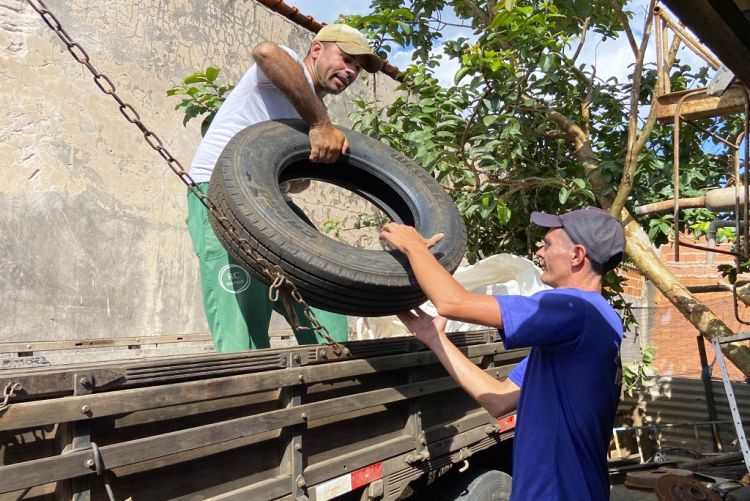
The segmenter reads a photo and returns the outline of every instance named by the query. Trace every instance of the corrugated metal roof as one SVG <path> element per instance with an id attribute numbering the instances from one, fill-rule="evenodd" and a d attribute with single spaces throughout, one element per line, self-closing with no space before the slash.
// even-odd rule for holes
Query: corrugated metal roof
<path id="1" fill-rule="evenodd" d="M 302 27 L 316 34 L 326 23 L 319 22 L 312 17 L 301 13 L 298 8 L 288 5 L 282 0 L 256 0 L 261 4 L 270 9 L 278 13 Z M 381 71 L 395 80 L 402 81 L 401 71 L 396 67 L 385 61 Z"/>

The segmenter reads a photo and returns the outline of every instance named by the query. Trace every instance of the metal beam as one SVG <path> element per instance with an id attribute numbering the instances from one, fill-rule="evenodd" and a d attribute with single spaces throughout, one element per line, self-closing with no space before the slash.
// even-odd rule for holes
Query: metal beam
<path id="1" fill-rule="evenodd" d="M 682 118 L 691 120 L 708 117 L 719 116 L 743 112 L 745 104 L 744 91 L 740 86 L 733 86 L 720 97 L 710 96 L 705 94 L 693 95 L 685 99 L 682 104 L 680 110 Z M 673 122 L 676 105 L 682 96 L 690 91 L 681 91 L 667 94 L 658 97 L 656 103 L 657 120 L 667 122 Z"/>

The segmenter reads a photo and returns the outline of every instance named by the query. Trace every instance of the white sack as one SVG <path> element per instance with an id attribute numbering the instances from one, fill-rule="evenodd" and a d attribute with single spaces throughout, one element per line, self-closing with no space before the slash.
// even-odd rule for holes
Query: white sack
<path id="1" fill-rule="evenodd" d="M 460 283 L 469 291 L 480 294 L 501 295 L 521 295 L 528 296 L 550 287 L 543 284 L 540 279 L 541 270 L 526 258 L 509 254 L 498 254 L 486 258 L 473 265 L 461 267 L 455 272 L 454 277 Z M 395 315 L 386 317 L 358 317 L 355 321 L 355 339 L 374 339 L 405 335 L 410 333 Z M 455 321 L 449 321 L 447 325 L 447 331 L 451 332 L 483 329 L 487 327 Z M 437 313 L 431 302 L 427 302 L 420 306 L 425 311 L 433 315 Z"/>

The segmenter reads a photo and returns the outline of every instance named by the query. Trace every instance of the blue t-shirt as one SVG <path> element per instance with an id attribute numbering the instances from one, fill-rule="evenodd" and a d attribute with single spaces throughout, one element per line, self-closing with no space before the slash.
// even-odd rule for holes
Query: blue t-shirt
<path id="1" fill-rule="evenodd" d="M 513 475 L 512 500 L 600 500 L 609 499 L 606 457 L 620 393 L 621 369 L 619 350 L 623 334 L 622 323 L 616 312 L 599 293 L 574 289 L 553 289 L 540 292 L 530 297 L 516 296 L 497 296 L 504 327 L 501 335 L 507 348 L 531 347 L 530 354 L 510 373 L 510 378 L 522 388 L 519 400 L 513 457 Z"/>

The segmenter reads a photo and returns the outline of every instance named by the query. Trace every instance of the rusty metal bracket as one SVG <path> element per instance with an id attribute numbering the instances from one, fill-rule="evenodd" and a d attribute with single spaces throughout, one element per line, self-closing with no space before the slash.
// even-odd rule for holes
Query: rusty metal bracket
<path id="1" fill-rule="evenodd" d="M 410 453 L 405 457 L 404 461 L 408 464 L 412 465 L 423 461 L 429 459 L 430 455 L 428 450 L 426 449 L 420 452 L 414 452 Z"/>
<path id="2" fill-rule="evenodd" d="M 289 474 L 292 481 L 291 489 L 294 499 L 299 500 L 309 499 L 306 492 L 307 484 L 304 475 L 305 460 L 304 462 L 303 435 L 307 423 L 306 418 L 303 423 L 285 428 L 283 432 L 287 439 L 284 455 L 287 460 L 281 463 L 288 465 L 288 469 L 285 473 Z M 288 409 L 300 406 L 303 402 L 303 398 L 306 393 L 306 387 L 304 379 L 300 374 L 299 384 L 291 387 L 283 388 L 280 397 Z M 290 354 L 289 367 L 296 368 L 301 366 L 302 358 L 299 353 Z"/>
<path id="3" fill-rule="evenodd" d="M 94 465 L 99 455 L 97 446 L 91 440 L 91 423 L 87 420 L 72 422 L 73 437 L 71 443 L 71 451 L 90 449 L 91 448 L 95 450 L 94 459 L 86 460 L 85 464 L 90 467 Z M 75 396 L 92 395 L 94 384 L 94 376 L 90 373 L 74 373 L 71 377 Z M 90 501 L 92 497 L 91 492 L 91 479 L 88 476 L 84 477 L 76 478 L 71 481 L 72 492 L 71 499 L 74 501 Z M 80 407 L 80 412 L 89 418 L 93 417 L 93 413 L 90 405 L 85 404 Z"/>

